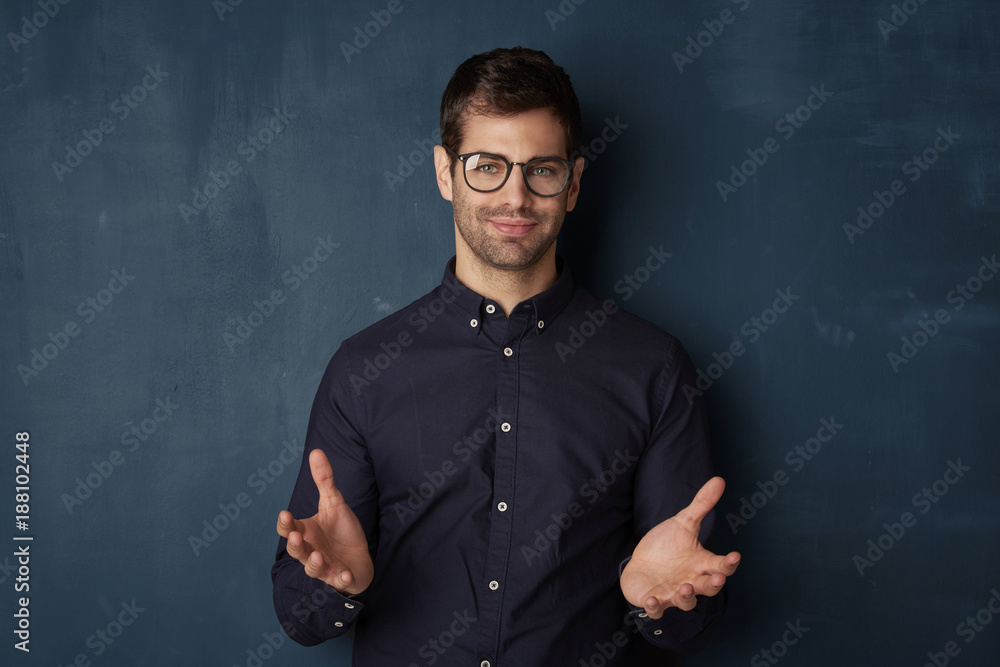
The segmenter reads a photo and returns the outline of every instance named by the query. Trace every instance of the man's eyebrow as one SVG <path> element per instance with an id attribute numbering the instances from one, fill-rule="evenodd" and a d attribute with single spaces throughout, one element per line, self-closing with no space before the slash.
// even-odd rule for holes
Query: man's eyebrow
<path id="1" fill-rule="evenodd" d="M 488 150 L 474 150 L 467 153 L 468 154 L 486 154 L 498 156 L 510 162 L 512 162 L 507 155 L 499 152 Z M 538 159 L 551 158 L 556 158 L 565 160 L 569 158 L 562 158 L 556 154 L 548 154 L 546 155 L 539 155 L 529 158 L 526 162 Z"/>

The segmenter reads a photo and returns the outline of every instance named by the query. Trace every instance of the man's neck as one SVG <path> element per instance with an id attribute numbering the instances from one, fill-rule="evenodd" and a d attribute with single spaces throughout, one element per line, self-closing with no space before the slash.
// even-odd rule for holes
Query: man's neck
<path id="1" fill-rule="evenodd" d="M 519 270 L 502 270 L 484 263 L 474 256 L 456 256 L 455 274 L 457 279 L 468 288 L 485 297 L 497 302 L 508 317 L 517 304 L 544 291 L 553 285 L 559 276 L 556 267 L 554 247 L 541 260 L 531 267 Z"/>

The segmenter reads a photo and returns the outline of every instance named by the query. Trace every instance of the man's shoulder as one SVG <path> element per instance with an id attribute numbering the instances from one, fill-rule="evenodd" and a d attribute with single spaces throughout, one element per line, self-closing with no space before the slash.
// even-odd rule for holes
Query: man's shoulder
<path id="1" fill-rule="evenodd" d="M 660 345 L 677 344 L 677 338 L 671 333 L 659 326 L 628 310 L 611 298 L 602 298 L 584 288 L 577 286 L 574 295 L 575 306 L 568 319 L 583 322 L 589 322 L 603 328 L 604 324 L 598 325 L 598 322 L 603 320 L 601 314 L 607 315 L 606 326 L 610 327 L 616 337 L 621 337 L 622 342 L 647 342 Z M 572 325 L 572 321 L 566 324 Z"/>
<path id="2" fill-rule="evenodd" d="M 624 308 L 613 299 L 600 297 L 583 288 L 577 287 L 569 308 L 554 332 L 554 350 L 562 361 L 592 357 L 597 364 L 613 364 L 623 369 L 661 368 L 672 374 L 680 365 L 690 363 L 690 358 L 679 339 L 670 332 Z M 595 345 L 588 344 L 591 339 L 601 341 Z"/>
<path id="3" fill-rule="evenodd" d="M 438 284 L 427 293 L 346 338 L 343 345 L 357 351 L 377 348 L 382 344 L 390 344 L 413 334 L 420 327 L 421 321 L 442 315 L 448 302 L 443 296 L 447 291 L 443 284 Z"/>

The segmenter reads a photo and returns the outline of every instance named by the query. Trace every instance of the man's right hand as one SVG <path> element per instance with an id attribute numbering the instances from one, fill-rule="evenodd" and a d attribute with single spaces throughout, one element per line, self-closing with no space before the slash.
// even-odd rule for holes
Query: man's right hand
<path id="1" fill-rule="evenodd" d="M 364 532 L 358 519 L 334 484 L 332 468 L 325 454 L 317 448 L 311 452 L 309 458 L 310 469 L 319 493 L 318 512 L 312 517 L 296 521 L 289 511 L 280 511 L 277 524 L 277 533 L 287 539 L 286 551 L 304 565 L 306 575 L 323 581 L 343 594 L 357 594 L 367 589 L 373 579 L 374 569 Z"/>

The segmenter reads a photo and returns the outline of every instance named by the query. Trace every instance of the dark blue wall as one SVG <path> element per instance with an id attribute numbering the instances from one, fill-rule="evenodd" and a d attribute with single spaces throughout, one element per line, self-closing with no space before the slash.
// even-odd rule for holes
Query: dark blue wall
<path id="1" fill-rule="evenodd" d="M 450 205 L 439 197 L 425 150 L 435 141 L 441 93 L 455 66 L 474 52 L 519 44 L 545 50 L 571 74 L 582 104 L 591 161 L 559 246 L 582 284 L 679 336 L 702 371 L 718 467 L 729 483 L 719 522 L 722 546 L 744 552 L 724 626 L 694 665 L 770 664 L 763 649 L 794 665 L 921 665 L 952 642 L 952 665 L 988 665 L 1000 660 L 1000 620 L 982 611 L 977 632 L 964 622 L 1000 595 L 997 469 L 1000 280 L 993 260 L 1000 251 L 997 130 L 1000 5 L 991 0 L 850 2 L 731 0 L 635 3 L 610 0 L 483 3 L 401 1 L 402 11 L 352 53 L 343 49 L 387 2 L 140 1 L 47 3 L 7 0 L 1 9 L 0 308 L 2 312 L 0 498 L 6 499 L 0 566 L 3 651 L 9 664 L 69 665 L 80 655 L 95 665 L 253 665 L 266 635 L 277 632 L 269 578 L 275 519 L 290 495 L 311 400 L 326 362 L 341 340 L 436 285 L 454 246 Z M 13 649 L 15 535 L 30 535 L 30 656 Z M 350 646 L 340 642 L 306 650 L 285 640 L 263 665 L 347 665 Z M 14 528 L 15 433 L 30 432 L 30 526 Z M 636 269 L 660 246 L 673 257 L 652 275 Z M 130 623 L 110 645 L 97 636 L 119 618 Z M 786 623 L 809 630 L 789 647 Z"/>

